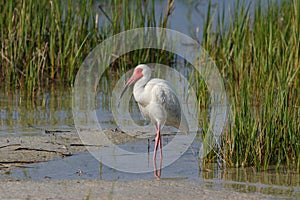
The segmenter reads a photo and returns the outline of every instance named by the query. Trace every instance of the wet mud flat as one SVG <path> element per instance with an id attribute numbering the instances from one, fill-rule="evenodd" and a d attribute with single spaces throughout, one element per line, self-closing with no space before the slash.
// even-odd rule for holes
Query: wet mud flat
<path id="1" fill-rule="evenodd" d="M 30 164 L 35 163 L 44 162 L 59 158 L 63 158 L 71 156 L 77 153 L 87 151 L 86 147 L 85 147 L 80 139 L 79 135 L 74 131 L 63 131 L 57 130 L 51 131 L 47 130 L 39 136 L 0 136 L 0 174 L 7 173 L 12 169 L 26 167 L 26 164 Z M 123 132 L 116 130 L 105 130 L 104 132 L 112 142 L 116 144 L 120 144 L 128 142 L 132 142 L 140 139 L 128 135 Z"/>
<path id="2" fill-rule="evenodd" d="M 144 180 L 123 181 L 117 180 L 103 180 L 99 179 L 93 180 L 87 180 L 78 174 L 78 178 L 72 179 L 53 180 L 45 178 L 42 180 L 34 180 L 10 177 L 9 175 L 13 169 L 27 168 L 28 164 L 41 163 L 61 158 L 71 157 L 77 155 L 81 152 L 85 152 L 86 148 L 82 143 L 77 133 L 73 132 L 48 131 L 38 136 L 0 136 L 0 173 L 8 176 L 0 176 L 0 199 L 151 199 L 233 199 L 277 199 L 272 196 L 263 194 L 243 193 L 213 187 L 210 183 L 190 181 L 186 179 L 174 178 L 163 178 L 159 180 L 152 178 Z M 122 132 L 114 130 L 109 130 L 106 133 L 114 143 L 119 144 L 138 141 L 140 138 L 129 136 Z"/>
<path id="3" fill-rule="evenodd" d="M 81 152 L 87 150 L 82 144 L 76 132 L 53 132 L 45 133 L 40 136 L 0 136 L 0 174 L 9 173 L 9 169 L 10 170 L 17 167 L 23 167 L 27 164 L 42 162 L 48 161 L 57 158 L 62 158 L 73 155 L 75 153 Z"/>

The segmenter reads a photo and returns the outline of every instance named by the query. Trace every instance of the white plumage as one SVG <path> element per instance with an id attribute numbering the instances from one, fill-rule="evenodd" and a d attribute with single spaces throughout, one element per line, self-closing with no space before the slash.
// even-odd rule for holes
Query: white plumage
<path id="1" fill-rule="evenodd" d="M 155 127 L 157 136 L 156 135 L 155 142 L 154 155 L 153 159 L 156 160 L 156 153 L 159 144 L 160 147 L 160 157 L 162 160 L 162 149 L 161 136 L 160 132 L 163 126 L 172 126 L 185 132 L 188 132 L 188 125 L 185 117 L 181 109 L 180 103 L 174 91 L 170 85 L 166 80 L 155 78 L 151 80 L 151 70 L 146 64 L 141 64 L 136 67 L 133 74 L 126 84 L 120 96 L 120 99 L 126 90 L 130 85 L 134 84 L 133 92 L 134 98 L 138 104 L 140 110 L 143 116 L 144 117 L 151 120 Z"/>

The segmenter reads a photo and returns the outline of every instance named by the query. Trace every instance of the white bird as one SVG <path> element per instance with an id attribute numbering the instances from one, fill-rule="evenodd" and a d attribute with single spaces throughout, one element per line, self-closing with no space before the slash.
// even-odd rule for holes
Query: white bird
<path id="1" fill-rule="evenodd" d="M 149 119 L 154 125 L 156 130 L 156 134 L 154 152 L 153 158 L 155 170 L 156 168 L 156 157 L 158 146 L 160 146 L 160 164 L 162 161 L 162 149 L 161 134 L 161 130 L 163 126 L 172 126 L 183 131 L 187 133 L 189 129 L 188 126 L 187 121 L 181 109 L 180 103 L 174 91 L 170 85 L 166 80 L 155 78 L 151 80 L 151 70 L 146 64 L 141 64 L 136 67 L 132 75 L 125 85 L 121 93 L 119 100 L 120 100 L 128 87 L 134 84 L 133 93 L 135 101 L 138 103 L 138 106 L 144 118 Z M 160 175 L 158 175 L 154 172 L 158 178 Z"/>

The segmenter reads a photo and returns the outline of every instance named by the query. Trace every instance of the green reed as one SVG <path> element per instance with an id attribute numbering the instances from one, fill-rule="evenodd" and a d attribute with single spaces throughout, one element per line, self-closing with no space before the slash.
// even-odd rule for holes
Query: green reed
<path id="1" fill-rule="evenodd" d="M 75 3 L 71 0 L 62 2 L 57 0 L 36 2 L 31 0 L 19 1 L 8 0 L 1 3 L 1 11 L 0 16 L 1 24 L 2 58 L 1 66 L 2 70 L 0 76 L 3 82 L 6 87 L 17 86 L 29 91 L 29 93 L 52 82 L 58 83 L 61 85 L 72 83 L 77 70 L 75 66 L 82 59 L 96 42 L 100 40 L 95 31 L 92 22 L 93 16 L 88 12 L 91 5 L 79 1 Z M 89 40 L 86 39 L 89 35 Z"/>
<path id="2" fill-rule="evenodd" d="M 268 5 L 267 11 L 263 11 L 260 5 L 255 6 L 254 17 L 251 19 L 248 7 L 238 3 L 230 26 L 225 30 L 222 24 L 224 20 L 223 16 L 218 16 L 219 25 L 216 33 L 212 30 L 209 23 L 206 24 L 203 45 L 215 60 L 224 79 L 226 89 L 230 102 L 230 117 L 228 121 L 228 126 L 223 135 L 222 152 L 222 157 L 228 166 L 254 166 L 258 169 L 265 169 L 271 165 L 293 167 L 300 169 L 300 101 L 299 97 L 300 91 L 299 53 L 300 49 L 300 4 L 297 0 L 286 1 L 279 5 L 275 4 Z M 209 156 L 217 155 L 213 153 Z"/>
<path id="3" fill-rule="evenodd" d="M 125 0 L 105 1 L 100 5 L 96 5 L 91 1 L 86 1 L 68 0 L 64 1 L 54 0 L 49 1 L 17 0 L 9 0 L 0 2 L 1 9 L 0 14 L 1 46 L 2 60 L 1 65 L 0 78 L 2 83 L 1 87 L 5 86 L 8 89 L 12 87 L 19 87 L 25 90 L 30 94 L 34 94 L 36 90 L 50 84 L 72 86 L 74 82 L 75 76 L 81 64 L 90 51 L 106 38 L 122 31 L 134 28 L 148 26 L 163 26 L 162 19 L 160 23 L 155 17 L 154 6 L 154 1 L 137 1 L 137 3 L 129 3 Z M 137 63 L 141 53 L 134 53 L 133 55 L 129 55 L 127 59 L 118 63 L 121 68 L 125 69 L 133 63 Z M 143 58 L 150 51 L 142 52 Z"/>

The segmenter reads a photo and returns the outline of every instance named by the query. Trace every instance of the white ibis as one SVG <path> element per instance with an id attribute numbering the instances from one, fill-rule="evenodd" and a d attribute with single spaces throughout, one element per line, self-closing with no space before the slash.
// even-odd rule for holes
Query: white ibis
<path id="1" fill-rule="evenodd" d="M 164 125 L 168 126 L 172 126 L 185 132 L 188 132 L 188 125 L 186 119 L 184 115 L 181 111 L 181 107 L 178 99 L 175 93 L 170 85 L 166 80 L 155 78 L 151 80 L 151 70 L 146 64 L 141 64 L 136 67 L 132 75 L 125 85 L 122 91 L 119 99 L 121 99 L 124 93 L 128 87 L 134 84 L 133 92 L 134 98 L 138 104 L 138 106 L 144 118 L 149 119 L 154 125 L 156 130 L 156 134 L 154 151 L 153 160 L 156 169 L 156 157 L 158 146 L 160 146 L 160 164 L 162 161 L 162 149 L 161 134 L 161 130 Z M 155 176 L 159 177 L 161 174 L 157 175 L 155 171 Z"/>

